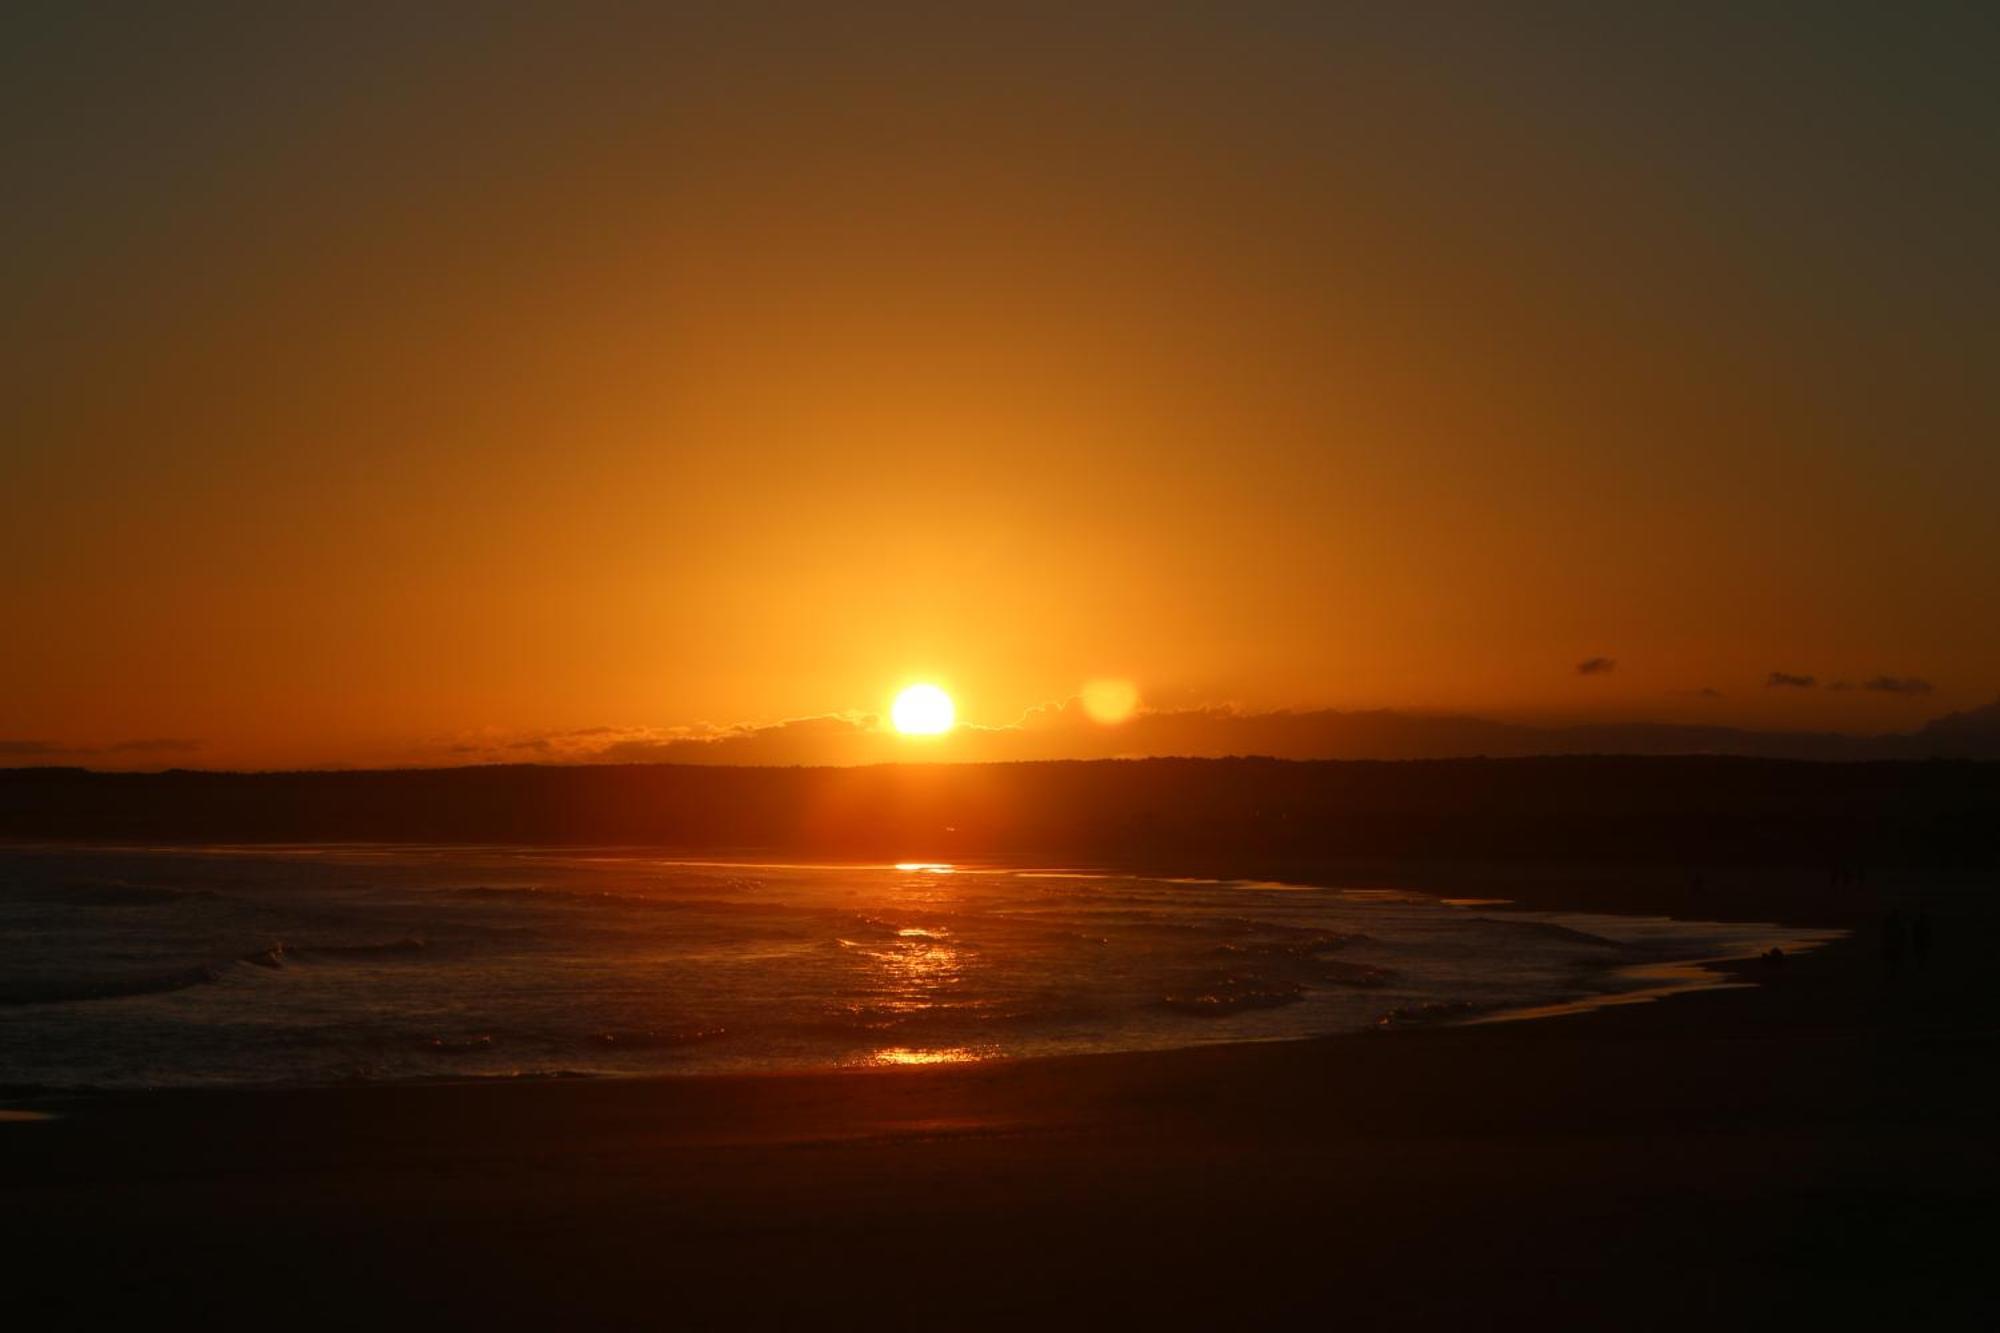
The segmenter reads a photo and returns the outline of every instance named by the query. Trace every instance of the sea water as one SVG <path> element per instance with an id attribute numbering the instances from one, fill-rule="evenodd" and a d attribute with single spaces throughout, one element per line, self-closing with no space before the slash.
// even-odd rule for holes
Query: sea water
<path id="1" fill-rule="evenodd" d="M 356 1080 L 686 1074 L 927 1063 L 1299 1038 L 1390 1025 L 1608 1002 L 1689 984 L 1676 963 L 1808 947 L 1826 936 L 1778 927 L 1611 915 L 1525 912 L 1398 891 L 943 864 L 814 865 L 697 861 L 626 851 L 322 846 L 179 849 L 0 849 L 0 1090 L 319 1084 Z"/>

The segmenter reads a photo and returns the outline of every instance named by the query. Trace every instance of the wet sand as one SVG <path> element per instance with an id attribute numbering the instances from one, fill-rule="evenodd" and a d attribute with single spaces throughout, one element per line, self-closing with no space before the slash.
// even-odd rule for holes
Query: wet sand
<path id="1" fill-rule="evenodd" d="M 1777 968 L 1737 965 L 1748 986 L 1546 1019 L 1179 1052 L 783 1077 L 375 1087 L 256 1093 L 160 1093 L 37 1106 L 58 1118 L 0 1124 L 9 1310 L 59 1322 L 188 1315 L 225 1325 L 450 1324 L 495 1327 L 867 1327 L 1062 1326 L 1647 1327 L 1877 1322 L 1976 1328 L 2000 1312 L 1988 1265 L 2000 1209 L 1992 913 L 1981 884 L 1876 891 L 1927 895 L 1939 926 L 1933 955 L 1887 967 L 1867 932 Z M 1859 902 L 1845 910 L 1805 924 L 1863 925 Z"/>

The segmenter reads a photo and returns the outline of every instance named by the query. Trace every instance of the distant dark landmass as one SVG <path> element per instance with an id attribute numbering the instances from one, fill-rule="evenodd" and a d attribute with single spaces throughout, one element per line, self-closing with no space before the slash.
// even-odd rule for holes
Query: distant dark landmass
<path id="1" fill-rule="evenodd" d="M 1777 731 L 1680 723 L 1618 722 L 1536 725 L 1463 715 L 1381 710 L 1283 710 L 1250 713 L 1226 707 L 1144 710 L 1117 726 L 1099 725 L 1078 699 L 1032 710 L 1018 724 L 1001 727 L 966 726 L 934 743 L 934 757 L 963 763 L 1154 757 L 1392 760 L 1573 755 L 1717 755 L 1826 761 L 1855 761 L 1966 758 L 2000 760 L 2000 702 L 1943 717 L 1910 731 L 1865 735 L 1834 732 Z M 536 761 L 804 766 L 889 764 L 907 757 L 907 742 L 867 716 L 837 715 L 726 729 L 702 735 L 655 735 L 602 727 L 452 746 L 455 763 Z"/>
<path id="2" fill-rule="evenodd" d="M 1236 713 L 1225 710 L 1188 710 L 1142 714 L 1118 729 L 1026 726 L 1007 741 L 1025 752 L 992 758 L 1050 758 L 1032 750 L 1043 733 L 1060 737 L 1069 757 L 1117 757 L 1121 754 L 1200 757 L 1257 756 L 1297 759 L 1437 759 L 1491 757 L 1718 755 L 1820 761 L 1918 760 L 1936 758 L 2000 759 L 2000 700 L 1991 705 L 1938 718 L 1913 731 L 1870 735 L 1833 732 L 1775 731 L 1681 723 L 1621 722 L 1551 725 L 1504 722 L 1469 715 L 1327 710 Z M 1094 742 L 1103 754 L 1076 751 Z"/>
<path id="3" fill-rule="evenodd" d="M 114 774 L 54 768 L 0 770 L 0 837 L 21 841 L 271 842 L 354 841 L 653 846 L 685 850 L 757 849 L 794 855 L 890 860 L 1031 858 L 1106 864 L 1229 868 L 1234 873 L 1360 859 L 1584 864 L 1994 867 L 2000 864 L 2000 764 L 1955 760 L 1824 763 L 1715 757 L 1579 757 L 1386 762 L 1172 759 L 796 768 L 695 765 L 504 766 L 360 772 Z"/>

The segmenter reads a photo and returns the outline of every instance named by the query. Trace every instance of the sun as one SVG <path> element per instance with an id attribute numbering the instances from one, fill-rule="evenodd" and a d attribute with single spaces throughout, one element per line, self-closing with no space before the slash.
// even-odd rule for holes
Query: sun
<path id="1" fill-rule="evenodd" d="M 891 708 L 891 720 L 897 732 L 907 735 L 936 735 L 949 731 L 955 723 L 955 707 L 951 698 L 935 684 L 921 683 L 908 686 L 897 695 Z"/>

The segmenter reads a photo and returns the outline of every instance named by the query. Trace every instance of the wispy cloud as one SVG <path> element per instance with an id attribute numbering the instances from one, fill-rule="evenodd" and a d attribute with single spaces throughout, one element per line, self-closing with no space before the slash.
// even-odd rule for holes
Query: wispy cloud
<path id="1" fill-rule="evenodd" d="M 660 727 L 607 725 L 527 734 L 484 733 L 450 738 L 441 748 L 453 757 L 501 763 L 615 763 L 660 762 L 771 765 L 806 765 L 886 762 L 910 758 L 896 736 L 880 729 L 876 715 L 853 713 L 789 720 L 766 725 Z"/>
<path id="2" fill-rule="evenodd" d="M 1863 682 L 1862 688 L 1869 691 L 1914 696 L 1931 694 L 1934 686 L 1923 678 L 1880 675 Z"/>
<path id="3" fill-rule="evenodd" d="M 1168 756 L 1204 757 L 1255 755 L 1297 759 L 1352 757 L 1407 758 L 1542 752 L 1568 743 L 1547 740 L 1538 729 L 1464 716 L 1321 710 L 1251 712 L 1226 706 L 1137 711 L 1119 723 L 1100 722 L 1079 697 L 1032 708 L 1017 721 L 1005 726 L 966 725 L 936 739 L 899 736 L 874 714 L 842 714 L 796 719 L 765 726 L 676 730 L 596 728 L 583 732 L 461 738 L 442 750 L 454 762 L 630 763 L 653 762 L 742 765 L 860 765 L 905 762 L 992 762 Z"/>
<path id="4" fill-rule="evenodd" d="M 874 715 L 842 714 L 790 720 L 767 726 L 746 726 L 692 734 L 643 735 L 614 738 L 598 735 L 595 750 L 598 761 L 618 763 L 652 761 L 709 762 L 768 765 L 797 765 L 882 762 L 922 756 L 898 752 L 899 738 L 881 730 Z"/>
<path id="5" fill-rule="evenodd" d="M 75 753 L 75 751 L 50 741 L 34 739 L 0 738 L 0 756 L 22 758 L 40 758 Z"/>
<path id="6" fill-rule="evenodd" d="M 1765 683 L 1767 688 L 1790 688 L 1809 689 L 1816 686 L 1817 680 L 1816 676 L 1789 673 L 1781 671 L 1771 671 L 1767 677 Z"/>
<path id="7" fill-rule="evenodd" d="M 1575 668 L 1577 673 L 1585 676 L 1608 674 L 1616 668 L 1616 660 L 1603 656 L 1593 656 L 1578 663 Z"/>
<path id="8" fill-rule="evenodd" d="M 203 744 L 200 740 L 180 738 L 135 738 L 102 745 L 75 745 L 40 739 L 0 739 L 0 757 L 34 758 L 134 755 L 190 752 L 199 749 Z"/>

